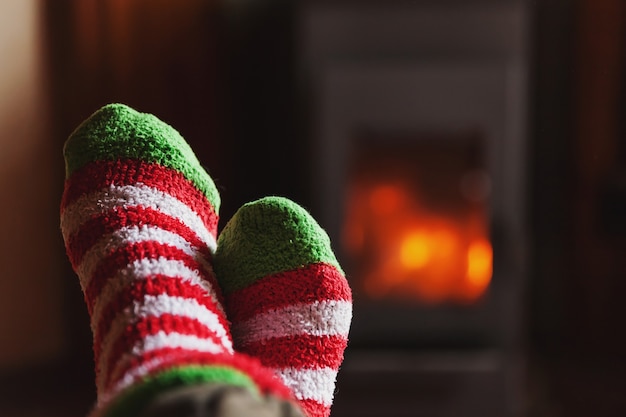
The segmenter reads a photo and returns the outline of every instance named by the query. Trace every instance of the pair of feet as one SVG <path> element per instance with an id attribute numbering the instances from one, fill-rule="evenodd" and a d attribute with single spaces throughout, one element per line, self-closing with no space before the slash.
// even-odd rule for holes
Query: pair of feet
<path id="1" fill-rule="evenodd" d="M 179 133 L 163 121 L 120 104 L 110 104 L 94 113 L 74 131 L 65 144 L 66 180 L 61 205 L 61 228 L 70 262 L 78 276 L 91 319 L 98 398 L 92 416 L 136 416 L 173 390 L 201 386 L 242 387 L 254 396 L 294 405 L 310 417 L 329 416 L 336 378 L 346 345 L 352 312 L 351 291 L 325 233 L 307 211 L 290 200 L 279 197 L 268 197 L 243 205 L 218 234 L 220 197 L 213 181 Z"/>

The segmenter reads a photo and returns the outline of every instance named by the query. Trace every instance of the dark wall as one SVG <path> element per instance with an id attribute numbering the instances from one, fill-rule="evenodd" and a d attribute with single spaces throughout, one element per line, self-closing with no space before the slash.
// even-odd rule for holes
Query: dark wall
<path id="1" fill-rule="evenodd" d="M 531 154 L 531 219 L 533 242 L 529 327 L 531 363 L 530 401 L 534 415 L 584 416 L 589 415 L 613 416 L 626 413 L 626 403 L 623 399 L 625 367 L 622 360 L 626 341 L 620 330 L 626 309 L 623 297 L 626 282 L 624 210 L 625 205 L 624 164 L 619 152 L 624 147 L 623 126 L 623 91 L 626 72 L 624 68 L 625 9 L 621 1 L 546 0 L 534 2 L 533 83 Z"/>
<path id="2" fill-rule="evenodd" d="M 534 26 L 532 48 L 532 68 L 531 73 L 533 88 L 532 102 L 530 108 L 532 122 L 530 140 L 530 213 L 533 241 L 533 262 L 530 293 L 531 313 L 529 330 L 532 344 L 540 350 L 562 349 L 565 303 L 563 291 L 568 283 L 565 278 L 571 271 L 568 262 L 569 243 L 572 239 L 570 203 L 574 186 L 573 134 L 574 94 L 572 88 L 573 80 L 575 17 L 574 3 L 567 0 L 549 0 L 536 3 L 534 10 Z"/>
<path id="3" fill-rule="evenodd" d="M 232 188 L 225 191 L 225 211 L 230 213 L 246 202 L 268 195 L 283 195 L 307 206 L 307 191 L 303 185 L 308 161 L 306 153 L 306 140 L 299 129 L 300 113 L 297 104 L 297 93 L 294 88 L 295 41 L 294 37 L 295 27 L 294 14 L 297 3 L 283 0 L 272 0 L 244 6 L 234 4 L 223 8 L 224 23 L 221 49 L 223 60 L 224 103 L 228 108 L 223 139 L 232 145 Z"/>

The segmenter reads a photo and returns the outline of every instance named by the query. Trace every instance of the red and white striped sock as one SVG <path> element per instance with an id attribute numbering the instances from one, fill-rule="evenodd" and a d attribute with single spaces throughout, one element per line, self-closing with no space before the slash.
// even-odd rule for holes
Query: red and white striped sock
<path id="1" fill-rule="evenodd" d="M 214 183 L 178 132 L 152 115 L 140 113 L 124 105 L 112 104 L 97 111 L 74 131 L 65 145 L 66 179 L 61 205 L 61 228 L 70 261 L 79 278 L 91 320 L 93 334 L 98 402 L 92 416 L 134 416 L 150 401 L 163 390 L 187 384 L 222 383 L 243 386 L 260 395 L 270 394 L 287 400 L 293 395 L 270 370 L 264 368 L 257 360 L 233 351 L 230 330 L 222 306 L 223 297 L 214 277 L 211 260 L 215 249 L 220 199 Z"/>
<path id="2" fill-rule="evenodd" d="M 279 197 L 268 197 L 243 205 L 229 221 L 219 236 L 214 261 L 216 276 L 225 294 L 227 315 L 231 323 L 235 349 L 260 359 L 263 364 L 273 369 L 292 390 L 304 411 L 311 417 L 325 417 L 329 415 L 333 399 L 337 373 L 342 362 L 352 316 L 352 299 L 351 290 L 332 250 L 328 236 L 308 212 L 290 200 Z"/>

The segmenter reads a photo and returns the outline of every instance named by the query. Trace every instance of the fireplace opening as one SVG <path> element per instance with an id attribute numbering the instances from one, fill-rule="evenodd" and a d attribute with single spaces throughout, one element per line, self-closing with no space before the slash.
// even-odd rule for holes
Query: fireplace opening
<path id="1" fill-rule="evenodd" d="M 347 154 L 339 238 L 339 252 L 354 291 L 356 310 L 362 321 L 354 324 L 353 343 L 371 348 L 378 345 L 423 347 L 486 346 L 491 344 L 493 333 L 489 330 L 493 322 L 493 244 L 491 236 L 491 178 L 486 159 L 488 141 L 480 130 L 470 130 L 423 132 L 418 131 L 400 132 L 368 131 L 355 134 Z M 400 324 L 396 322 L 396 317 L 404 317 Z"/>
<path id="2" fill-rule="evenodd" d="M 488 206 L 490 182 L 483 163 L 480 136 L 474 133 L 452 133 L 446 136 L 427 134 L 370 134 L 358 139 L 350 158 L 344 205 L 344 220 L 341 233 L 341 245 L 356 289 L 367 302 L 384 303 L 408 303 L 426 306 L 443 305 L 469 305 L 480 302 L 488 291 L 492 275 L 492 245 L 489 237 Z"/>

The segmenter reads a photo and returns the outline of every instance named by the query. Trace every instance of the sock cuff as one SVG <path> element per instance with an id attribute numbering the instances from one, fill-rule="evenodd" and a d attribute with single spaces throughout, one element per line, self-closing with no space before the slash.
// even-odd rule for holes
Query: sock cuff
<path id="1" fill-rule="evenodd" d="M 293 392 L 284 385 L 274 372 L 262 366 L 257 359 L 241 354 L 213 354 L 200 352 L 192 353 L 182 351 L 156 365 L 151 371 L 149 363 L 145 363 L 147 375 L 138 380 L 126 381 L 123 388 L 112 388 L 108 395 L 101 397 L 99 403 L 89 417 L 136 417 L 141 409 L 157 395 L 168 389 L 177 387 L 209 383 L 220 383 L 243 387 L 249 390 L 254 395 L 261 396 L 270 394 L 280 399 L 294 401 Z"/>
<path id="2" fill-rule="evenodd" d="M 259 389 L 251 378 L 243 372 L 228 366 L 203 366 L 198 365 L 173 368 L 163 371 L 129 388 L 114 398 L 110 403 L 102 405 L 92 413 L 90 417 L 136 417 L 148 403 L 165 390 L 182 386 L 210 383 L 223 383 L 248 389 L 255 395 L 259 395 Z"/>

